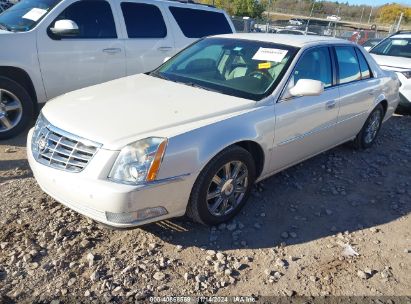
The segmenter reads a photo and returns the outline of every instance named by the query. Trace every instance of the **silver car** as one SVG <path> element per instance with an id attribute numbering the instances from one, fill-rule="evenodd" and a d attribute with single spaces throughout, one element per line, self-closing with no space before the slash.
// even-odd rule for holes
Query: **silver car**
<path id="1" fill-rule="evenodd" d="M 43 190 L 63 204 L 102 223 L 117 227 L 130 227 L 186 214 L 199 223 L 214 225 L 231 219 L 247 201 L 253 184 L 317 154 L 351 140 L 356 148 L 365 149 L 373 144 L 383 122 L 390 118 L 399 103 L 399 82 L 395 73 L 383 71 L 363 48 L 344 40 L 315 36 L 259 34 L 235 34 L 210 37 L 196 42 L 150 73 L 131 76 L 69 93 L 46 104 L 36 124 L 28 136 L 28 159 L 36 179 Z"/>

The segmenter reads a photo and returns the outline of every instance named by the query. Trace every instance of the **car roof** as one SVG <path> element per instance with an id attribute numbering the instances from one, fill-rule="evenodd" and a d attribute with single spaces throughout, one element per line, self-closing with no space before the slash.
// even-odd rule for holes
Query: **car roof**
<path id="1" fill-rule="evenodd" d="M 411 33 L 406 33 L 408 34 L 402 33 L 398 34 L 395 34 L 390 37 L 393 38 L 411 38 Z"/>
<path id="2" fill-rule="evenodd" d="M 312 44 L 321 43 L 328 43 L 349 44 L 353 44 L 347 40 L 324 36 L 306 35 L 280 34 L 264 33 L 236 33 L 232 34 L 226 34 L 213 36 L 216 37 L 249 40 L 266 42 L 277 43 L 297 47 L 301 47 Z"/>

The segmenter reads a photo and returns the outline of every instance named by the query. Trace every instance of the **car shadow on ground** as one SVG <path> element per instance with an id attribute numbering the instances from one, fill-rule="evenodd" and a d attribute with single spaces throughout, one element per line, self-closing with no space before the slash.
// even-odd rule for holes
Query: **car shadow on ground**
<path id="1" fill-rule="evenodd" d="M 345 231 L 351 232 L 384 224 L 398 219 L 411 212 L 411 181 L 409 177 L 411 170 L 411 138 L 410 133 L 411 119 L 394 116 L 383 128 L 375 145 L 366 151 L 356 151 L 346 144 L 324 153 L 280 173 L 264 181 L 261 192 L 255 188 L 252 196 L 240 214 L 236 216 L 232 222 L 222 226 L 212 228 L 193 223 L 185 218 L 174 219 L 149 225 L 141 228 L 174 245 L 204 247 L 223 250 L 243 248 L 271 248 L 284 242 L 288 245 L 307 242 Z M 394 121 L 401 121 L 401 125 L 394 127 Z"/>

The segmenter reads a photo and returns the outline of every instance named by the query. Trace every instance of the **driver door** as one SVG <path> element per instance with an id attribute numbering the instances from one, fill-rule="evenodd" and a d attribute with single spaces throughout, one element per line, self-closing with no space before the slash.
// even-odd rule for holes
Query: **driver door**
<path id="1" fill-rule="evenodd" d="M 118 38 L 121 33 L 115 22 L 115 11 L 109 1 L 101 0 L 83 0 L 81 1 L 67 1 L 64 9 L 49 16 L 45 26 L 38 31 L 37 38 L 38 55 L 45 88 L 49 99 L 67 92 L 126 76 L 124 40 Z M 79 34 L 72 37 L 59 37 L 52 34 L 49 28 L 54 26 L 56 20 L 64 19 L 73 20 L 79 26 Z"/>
<path id="2" fill-rule="evenodd" d="M 337 144 L 335 127 L 338 118 L 339 102 L 339 93 L 338 89 L 334 84 L 333 70 L 332 66 L 331 53 L 328 47 L 320 47 L 316 48 L 312 48 L 304 52 L 295 66 L 287 87 L 290 88 L 300 79 L 310 79 L 322 81 L 325 87 L 324 92 L 318 96 L 286 97 L 288 89 L 275 107 L 276 121 L 274 147 L 271 160 L 272 171 L 277 171 L 294 164 Z"/>

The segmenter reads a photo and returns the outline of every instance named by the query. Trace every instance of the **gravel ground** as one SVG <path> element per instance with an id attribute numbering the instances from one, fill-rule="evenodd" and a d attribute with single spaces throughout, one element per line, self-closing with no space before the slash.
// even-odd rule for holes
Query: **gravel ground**
<path id="1" fill-rule="evenodd" d="M 153 296 L 178 295 L 258 295 L 316 296 L 333 295 L 358 296 L 408 296 L 411 300 L 411 116 L 396 116 L 384 125 L 377 142 L 371 149 L 361 152 L 355 151 L 348 145 L 341 146 L 287 170 L 265 181 L 254 189 L 251 200 L 233 222 L 210 228 L 195 224 L 184 218 L 161 222 L 132 230 L 110 230 L 64 207 L 43 193 L 37 185 L 28 166 L 25 155 L 25 136 L 0 144 L 0 302 L 40 301 L 68 297 L 84 300 L 131 302 Z"/>

